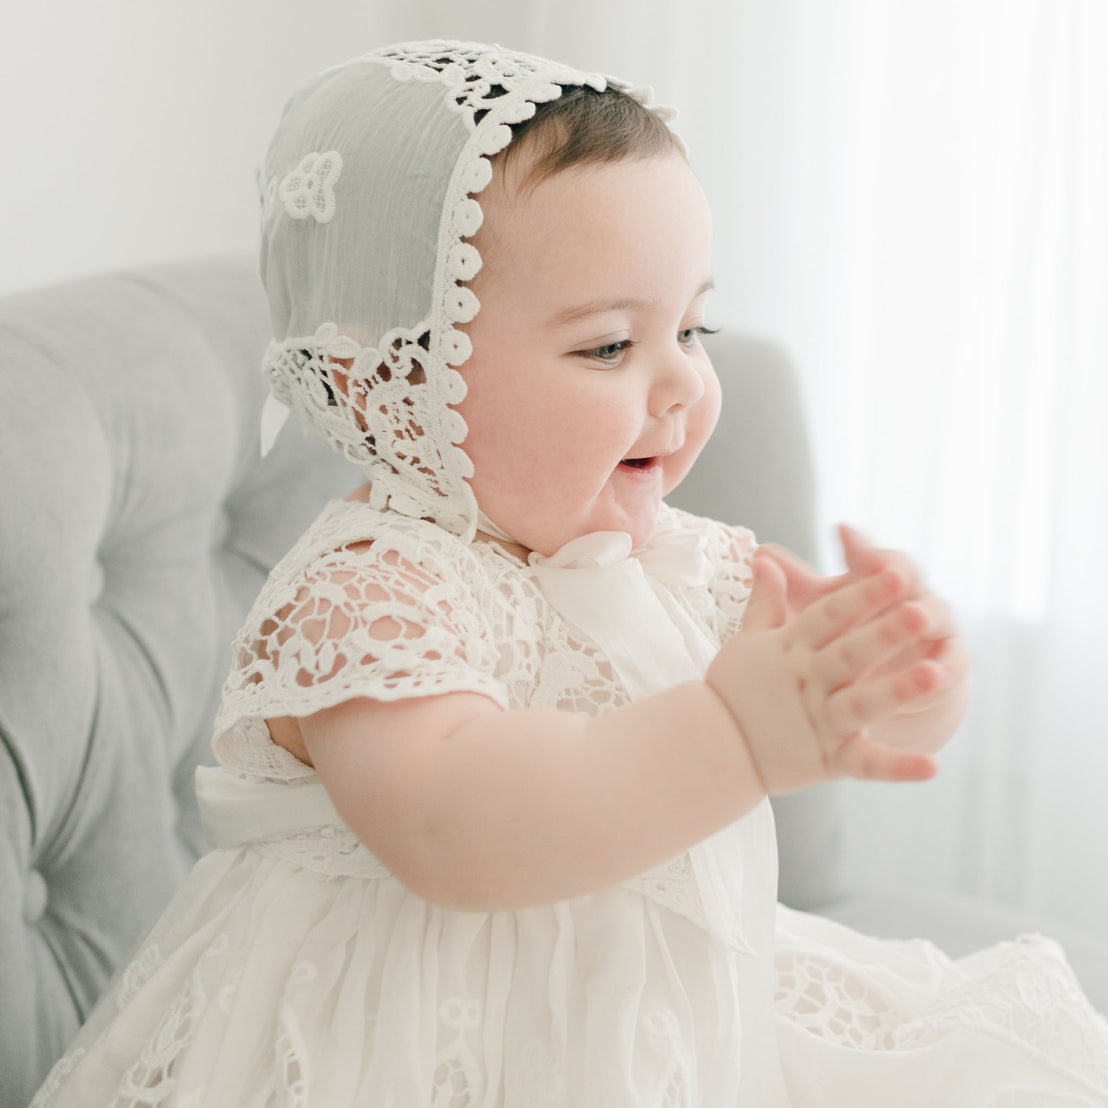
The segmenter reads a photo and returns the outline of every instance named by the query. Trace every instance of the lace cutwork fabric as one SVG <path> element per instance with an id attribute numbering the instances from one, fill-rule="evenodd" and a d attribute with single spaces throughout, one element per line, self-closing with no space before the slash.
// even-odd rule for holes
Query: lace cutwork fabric
<path id="1" fill-rule="evenodd" d="M 797 1025 L 837 1044 L 857 1050 L 888 1050 L 895 1046 L 900 1021 L 896 1005 L 881 992 L 879 982 L 868 976 L 859 976 L 853 966 L 796 956 L 779 960 L 777 979 L 777 1010 Z"/>
<path id="2" fill-rule="evenodd" d="M 441 530 L 425 522 L 404 520 L 389 530 L 350 526 L 351 518 L 378 516 L 365 506 L 335 502 L 275 569 L 233 647 L 234 663 L 216 724 L 217 736 L 243 718 L 263 718 L 276 714 L 303 715 L 371 691 L 380 700 L 463 691 L 479 692 L 506 707 L 504 686 L 494 678 L 500 653 L 489 636 L 489 628 L 468 588 L 479 583 L 486 595 L 492 591 L 477 569 L 477 556 L 457 541 L 443 543 Z M 451 557 L 465 563 L 452 573 L 447 565 Z"/>
<path id="3" fill-rule="evenodd" d="M 1108 1022 L 1094 1012 L 1075 981 L 1057 944 L 1040 936 L 1026 936 L 1015 942 L 1006 943 L 962 962 L 968 979 L 897 1034 L 897 1045 L 916 1046 L 940 1040 L 953 1027 L 972 1027 L 983 1035 L 1014 1044 L 1029 1044 L 1043 1059 L 1064 1069 L 1088 1073 L 1100 1086 L 1108 1086 Z"/>
<path id="4" fill-rule="evenodd" d="M 911 1074 L 915 1061 L 952 1056 L 965 1061 L 965 1102 L 1012 1108 L 1065 1105 L 1102 1106 L 1108 1103 L 1108 1021 L 1091 1009 L 1056 943 L 1038 936 L 1026 936 L 954 962 L 926 942 L 882 942 L 779 908 L 775 1011 L 792 1031 L 799 1030 L 822 1045 L 864 1056 L 867 1051 L 901 1056 Z"/>
<path id="5" fill-rule="evenodd" d="M 779 952 L 776 1005 L 779 1013 L 828 1040 L 854 1050 L 907 1050 L 935 1042 L 955 1029 L 969 1029 L 1039 1054 L 1043 1060 L 1076 1072 L 1084 1072 L 1108 1087 L 1108 1025 L 1091 1007 L 1074 980 L 1056 943 L 1037 936 L 1026 936 L 1017 941 L 1001 944 L 980 955 L 963 959 L 957 971 L 947 969 L 940 953 L 931 949 L 926 956 L 950 975 L 941 993 L 910 1019 L 904 1019 L 903 980 L 880 965 L 862 972 L 857 963 L 830 950 Z"/>
<path id="6" fill-rule="evenodd" d="M 215 751 L 224 765 L 244 773 L 284 780 L 304 774 L 307 768 L 271 743 L 256 721 L 280 715 L 305 715 L 359 695 L 384 700 L 462 691 L 480 693 L 503 707 L 553 707 L 597 716 L 628 701 L 628 695 L 600 650 L 554 610 L 527 569 L 491 544 L 465 544 L 431 524 L 379 512 L 360 502 L 333 501 L 273 572 L 233 646 L 234 661 L 216 721 Z M 754 541 L 748 533 L 697 520 L 715 570 L 711 589 L 672 587 L 676 600 L 702 619 L 705 632 L 716 640 L 736 631 L 749 589 L 749 560 Z M 663 517 L 691 527 L 693 518 L 667 508 Z"/>

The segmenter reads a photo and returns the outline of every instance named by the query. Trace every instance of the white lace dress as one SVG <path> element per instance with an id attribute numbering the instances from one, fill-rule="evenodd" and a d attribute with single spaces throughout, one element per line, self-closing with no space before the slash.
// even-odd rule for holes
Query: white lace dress
<path id="1" fill-rule="evenodd" d="M 398 1108 L 734 1108 L 912 1106 L 1023 1108 L 1108 1104 L 1108 1024 L 1091 1010 L 1054 945 L 1030 938 L 954 963 L 926 943 L 884 943 L 775 906 L 776 852 L 769 804 L 655 872 L 576 900 L 514 912 L 464 913 L 435 908 L 405 888 L 342 824 L 315 774 L 269 740 L 265 717 L 302 714 L 359 694 L 385 699 L 462 690 L 480 692 L 505 707 L 554 706 L 595 715 L 627 702 L 627 684 L 599 648 L 555 609 L 530 568 L 485 544 L 465 545 L 432 525 L 333 501 L 275 571 L 241 634 L 217 725 L 215 748 L 221 768 L 201 772 L 197 788 L 216 849 L 204 857 L 38 1094 L 32 1106 L 394 1106 Z M 750 534 L 665 509 L 656 537 L 635 557 L 660 604 L 688 634 L 712 645 L 737 631 L 748 592 Z"/>

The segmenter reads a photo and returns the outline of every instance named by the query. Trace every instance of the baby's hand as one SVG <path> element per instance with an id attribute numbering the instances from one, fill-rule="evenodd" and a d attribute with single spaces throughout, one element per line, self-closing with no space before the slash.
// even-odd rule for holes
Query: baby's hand
<path id="1" fill-rule="evenodd" d="M 894 569 L 908 581 L 903 598 L 919 605 L 928 617 L 929 627 L 926 634 L 905 644 L 901 652 L 879 662 L 870 675 L 895 672 L 913 661 L 929 662 L 939 679 L 931 695 L 915 698 L 870 729 L 868 736 L 873 741 L 904 750 L 933 753 L 945 744 L 962 718 L 969 695 L 969 654 L 945 603 L 926 586 L 916 568 L 902 552 L 877 548 L 854 529 L 844 525 L 839 528 L 848 573 L 837 577 L 825 577 L 786 550 L 771 544 L 758 547 L 758 556 L 769 559 L 778 567 L 785 582 L 783 609 L 788 619 L 816 600 L 850 583 L 885 569 Z"/>
<path id="2" fill-rule="evenodd" d="M 942 668 L 919 655 L 920 646 L 931 630 L 931 619 L 922 605 L 905 597 L 911 583 L 901 570 L 884 565 L 869 574 L 853 571 L 824 588 L 799 611 L 790 602 L 786 572 L 774 557 L 764 554 L 754 559 L 754 584 L 743 631 L 725 644 L 707 670 L 706 680 L 729 708 L 747 743 L 768 793 L 786 793 L 841 776 L 901 781 L 927 779 L 935 773 L 934 761 L 925 754 L 895 749 L 872 740 L 869 729 L 934 694 L 944 678 Z"/>
<path id="3" fill-rule="evenodd" d="M 964 714 L 969 692 L 969 653 L 946 604 L 928 588 L 915 568 L 904 555 L 896 551 L 878 549 L 852 528 L 842 526 L 840 531 L 847 564 L 852 574 L 871 573 L 880 568 L 895 568 L 907 576 L 909 582 L 906 598 L 920 605 L 928 615 L 930 627 L 926 634 L 884 664 L 893 668 L 914 660 L 925 661 L 934 666 L 941 678 L 932 694 L 911 702 L 872 731 L 870 737 L 887 745 L 931 753 L 939 749 L 949 738 Z"/>

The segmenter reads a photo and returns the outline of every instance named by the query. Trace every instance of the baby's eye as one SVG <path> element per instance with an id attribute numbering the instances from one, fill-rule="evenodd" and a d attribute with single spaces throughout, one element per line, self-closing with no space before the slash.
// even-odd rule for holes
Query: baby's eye
<path id="1" fill-rule="evenodd" d="M 678 340 L 680 344 L 685 347 L 692 347 L 696 342 L 700 335 L 704 335 L 717 333 L 719 329 L 702 325 L 684 329 L 678 332 Z"/>
<path id="2" fill-rule="evenodd" d="M 613 365 L 617 365 L 622 360 L 623 356 L 634 344 L 632 340 L 627 339 L 616 342 L 608 343 L 597 347 L 573 352 L 577 356 Z"/>

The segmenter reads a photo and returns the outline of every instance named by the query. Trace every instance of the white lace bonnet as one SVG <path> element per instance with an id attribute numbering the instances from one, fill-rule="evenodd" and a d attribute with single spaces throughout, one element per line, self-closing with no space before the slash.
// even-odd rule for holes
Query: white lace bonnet
<path id="1" fill-rule="evenodd" d="M 475 196 L 491 181 L 490 158 L 512 142 L 511 125 L 532 118 L 536 104 L 557 99 L 568 86 L 615 87 L 647 104 L 650 91 L 497 46 L 432 40 L 387 47 L 323 72 L 289 101 L 259 173 L 262 202 L 261 276 L 268 296 L 274 335 L 263 360 L 272 393 L 262 440 L 274 435 L 273 401 L 297 413 L 305 429 L 356 463 L 371 484 L 371 505 L 430 520 L 469 541 L 477 525 L 478 507 L 467 479 L 474 467 L 462 448 L 467 426 L 453 406 L 465 395 L 465 383 L 456 369 L 470 354 L 469 339 L 455 325 L 473 319 L 479 301 L 466 284 L 482 265 L 478 250 L 464 239 L 476 233 L 484 217 Z M 666 121 L 673 113 L 653 108 Z"/>

